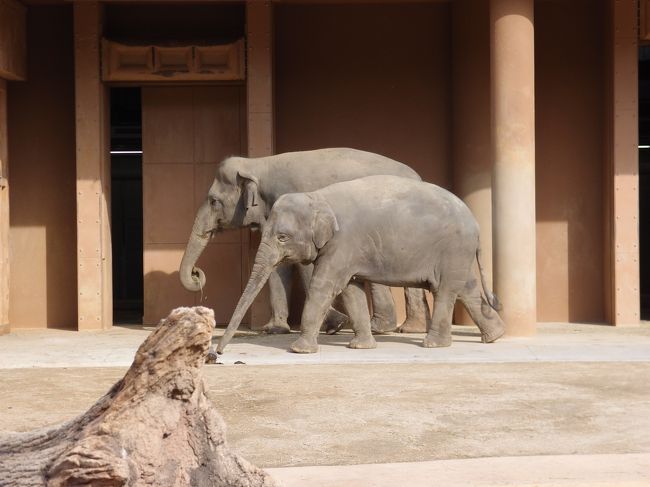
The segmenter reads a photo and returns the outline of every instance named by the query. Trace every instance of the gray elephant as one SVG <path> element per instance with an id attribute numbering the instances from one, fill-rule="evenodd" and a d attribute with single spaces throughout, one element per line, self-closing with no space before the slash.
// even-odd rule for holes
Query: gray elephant
<path id="1" fill-rule="evenodd" d="M 333 148 L 299 152 L 294 152 L 259 158 L 230 157 L 220 163 L 216 176 L 205 201 L 198 210 L 180 267 L 180 280 L 184 287 L 191 291 L 199 291 L 205 284 L 205 274 L 195 265 L 213 233 L 225 229 L 261 226 L 266 220 L 272 207 L 278 198 L 287 193 L 314 191 L 334 183 L 377 174 L 395 175 L 416 180 L 421 180 L 417 173 L 404 164 L 374 153 L 344 148 Z M 271 319 L 264 329 L 271 333 L 288 333 L 288 304 L 291 285 L 291 266 L 276 266 L 269 279 L 272 313 Z M 397 325 L 392 296 L 387 286 L 371 285 L 371 294 L 373 306 L 372 329 L 377 332 L 393 331 Z M 402 326 L 406 332 L 425 327 L 428 308 L 423 292 L 419 290 L 407 290 L 407 319 Z M 303 284 L 306 288 L 311 272 L 310 266 L 298 266 Z M 340 323 L 342 316 L 331 309 L 329 323 Z"/>
<path id="2" fill-rule="evenodd" d="M 442 347 L 451 345 L 451 322 L 455 301 L 460 299 L 479 328 L 484 342 L 493 342 L 504 334 L 504 324 L 496 311 L 500 305 L 495 295 L 487 288 L 480 260 L 479 227 L 468 207 L 453 194 L 433 184 L 392 176 L 371 176 L 351 181 L 338 183 L 314 192 L 285 195 L 278 199 L 265 226 L 251 276 L 217 350 L 220 354 L 233 335 L 246 311 L 275 267 L 281 263 L 312 262 L 314 267 L 302 316 L 301 335 L 291 346 L 292 352 L 311 353 L 318 351 L 317 338 L 321 323 L 332 300 L 340 294 L 350 317 L 355 334 L 349 346 L 353 348 L 372 348 L 376 346 L 365 307 L 364 281 L 394 286 L 418 287 L 431 290 L 435 297 L 431 320 L 423 345 L 427 347 Z M 477 260 L 484 297 L 474 276 L 473 263 Z"/>

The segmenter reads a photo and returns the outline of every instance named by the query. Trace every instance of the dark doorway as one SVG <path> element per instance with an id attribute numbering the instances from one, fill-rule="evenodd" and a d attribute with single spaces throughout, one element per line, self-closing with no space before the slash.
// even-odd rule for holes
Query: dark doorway
<path id="1" fill-rule="evenodd" d="M 143 211 L 142 188 L 142 136 L 141 95 L 140 88 L 112 88 L 110 93 L 111 107 L 111 221 L 112 237 L 113 305 L 114 323 L 119 324 L 142 324 L 143 310 Z"/>
<path id="2" fill-rule="evenodd" d="M 650 46 L 641 46 L 639 53 L 639 202 L 640 266 L 641 319 L 650 320 Z"/>

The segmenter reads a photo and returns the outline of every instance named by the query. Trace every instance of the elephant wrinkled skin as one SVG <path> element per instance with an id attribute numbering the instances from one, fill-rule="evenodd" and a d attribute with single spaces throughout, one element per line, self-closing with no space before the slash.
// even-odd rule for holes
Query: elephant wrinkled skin
<path id="1" fill-rule="evenodd" d="M 220 354 L 233 335 L 246 311 L 274 268 L 281 263 L 308 262 L 315 263 L 302 316 L 301 335 L 291 346 L 293 352 L 310 353 L 318 351 L 317 338 L 320 325 L 333 299 L 340 293 L 356 334 L 349 346 L 353 348 L 372 348 L 376 346 L 371 330 L 363 286 L 365 281 L 394 286 L 405 286 L 429 289 L 435 296 L 431 320 L 423 345 L 427 347 L 442 347 L 451 345 L 451 322 L 455 301 L 460 299 L 479 328 L 484 342 L 493 342 L 504 334 L 504 325 L 497 312 L 500 305 L 495 295 L 487 288 L 480 260 L 479 231 L 478 224 L 467 206 L 453 194 L 433 184 L 392 176 L 372 176 L 335 184 L 318 191 L 285 195 L 278 199 L 265 226 L 251 276 L 217 350 Z M 475 260 L 478 264 L 483 294 L 472 270 Z"/>
<path id="2" fill-rule="evenodd" d="M 289 193 L 314 191 L 334 183 L 377 174 L 395 175 L 416 180 L 421 180 L 417 173 L 404 164 L 380 155 L 353 149 L 337 148 L 287 153 L 261 158 L 230 157 L 221 162 L 207 196 L 197 213 L 179 271 L 181 283 L 189 291 L 199 291 L 205 284 L 206 278 L 203 272 L 196 266 L 196 262 L 208 243 L 213 233 L 221 230 L 246 227 L 261 227 L 266 220 L 273 205 L 280 196 Z M 269 276 L 272 316 L 264 330 L 273 333 L 282 333 L 290 331 L 287 323 L 291 282 L 291 266 L 277 266 Z M 373 284 L 371 290 L 373 308 L 372 327 L 375 332 L 393 331 L 397 326 L 393 300 L 389 289 L 385 286 Z M 426 327 L 426 301 L 421 290 L 407 290 L 407 324 Z M 301 280 L 306 289 L 311 273 L 311 265 L 299 266 Z M 332 327 L 346 318 L 332 309 L 327 318 Z"/>

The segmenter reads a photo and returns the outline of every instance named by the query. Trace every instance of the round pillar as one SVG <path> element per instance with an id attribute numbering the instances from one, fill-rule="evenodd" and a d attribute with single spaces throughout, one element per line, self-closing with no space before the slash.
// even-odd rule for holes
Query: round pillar
<path id="1" fill-rule="evenodd" d="M 534 75 L 534 0 L 491 0 L 490 5 L 492 132 L 493 168 L 492 194 L 493 224 L 493 270 L 494 288 L 503 305 L 501 314 L 509 335 L 529 335 L 535 332 L 536 322 L 535 144 Z"/>

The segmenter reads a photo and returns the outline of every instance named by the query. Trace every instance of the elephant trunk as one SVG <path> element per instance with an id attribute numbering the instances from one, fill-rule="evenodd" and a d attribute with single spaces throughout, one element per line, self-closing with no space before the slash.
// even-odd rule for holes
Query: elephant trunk
<path id="1" fill-rule="evenodd" d="M 234 312 L 227 328 L 219 342 L 217 349 L 217 353 L 221 354 L 234 335 L 244 316 L 250 306 L 268 279 L 271 273 L 280 261 L 278 251 L 262 241 L 260 245 L 250 277 Z"/>
<path id="2" fill-rule="evenodd" d="M 180 281 L 186 290 L 196 292 L 202 289 L 205 285 L 206 280 L 205 275 L 201 269 L 195 267 L 196 262 L 207 245 L 210 238 L 209 234 L 203 235 L 193 230 L 191 234 L 183 256 L 179 271 Z"/>

